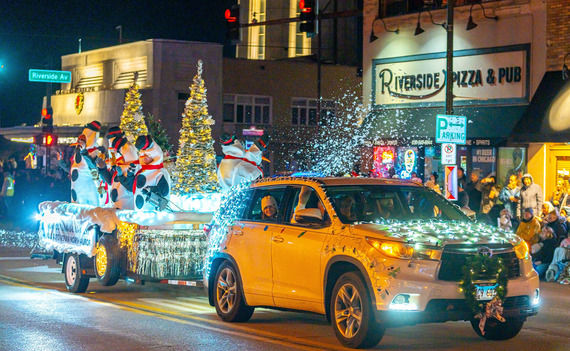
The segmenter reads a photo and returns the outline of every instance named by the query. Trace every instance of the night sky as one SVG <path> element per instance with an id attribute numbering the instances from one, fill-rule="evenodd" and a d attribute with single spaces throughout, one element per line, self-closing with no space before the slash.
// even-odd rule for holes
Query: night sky
<path id="1" fill-rule="evenodd" d="M 46 83 L 28 82 L 28 69 L 61 69 L 61 56 L 78 52 L 78 39 L 82 38 L 82 52 L 119 44 L 119 32 L 115 27 L 122 25 L 123 43 L 149 39 L 171 39 L 223 43 L 225 39 L 225 28 L 224 11 L 238 0 L 189 0 L 121 1 L 101 0 L 97 1 L 39 0 L 2 0 L 0 4 L 0 64 L 5 65 L 0 70 L 0 118 L 1 128 L 25 124 L 32 125 L 40 120 L 42 98 L 46 93 Z M 231 48 L 225 46 L 225 54 L 231 53 Z M 53 84 L 53 92 L 59 88 L 59 84 Z"/>

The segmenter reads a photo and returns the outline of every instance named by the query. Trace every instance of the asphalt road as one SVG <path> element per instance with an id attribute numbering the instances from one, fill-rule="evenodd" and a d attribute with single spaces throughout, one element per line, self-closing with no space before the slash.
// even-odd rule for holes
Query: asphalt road
<path id="1" fill-rule="evenodd" d="M 331 327 L 321 315 L 258 309 L 249 323 L 234 324 L 224 323 L 216 316 L 214 308 L 209 306 L 202 289 L 159 284 L 135 285 L 120 281 L 115 287 L 103 287 L 95 279 L 91 280 L 87 293 L 76 295 L 66 292 L 61 269 L 53 260 L 28 259 L 26 251 L 13 249 L 9 251 L 0 249 L 0 350 L 244 350 L 290 350 L 343 349 L 337 341 Z M 383 339 L 376 349 L 387 350 L 569 350 L 570 344 L 570 286 L 544 282 L 541 286 L 542 298 L 541 310 L 537 316 L 528 319 L 520 335 L 508 341 L 493 342 L 477 337 L 468 322 L 453 322 L 388 329 Z"/>

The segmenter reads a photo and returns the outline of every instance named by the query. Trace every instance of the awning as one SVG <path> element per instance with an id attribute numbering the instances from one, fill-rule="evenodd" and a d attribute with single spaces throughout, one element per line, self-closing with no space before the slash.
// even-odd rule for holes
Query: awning
<path id="1" fill-rule="evenodd" d="M 436 128 L 436 115 L 445 113 L 445 108 L 414 108 L 412 109 L 383 109 L 372 112 L 373 117 L 372 138 L 397 138 L 401 139 L 430 138 L 435 138 Z M 455 107 L 453 115 L 466 116 L 468 121 L 467 130 L 467 139 L 487 139 L 504 141 L 511 133 L 527 107 L 526 105 L 490 106 L 477 106 Z"/>
<path id="2" fill-rule="evenodd" d="M 510 141 L 523 143 L 534 142 L 570 142 L 570 82 L 562 80 L 562 71 L 551 71 L 545 73 L 541 82 L 527 109 L 518 123 L 515 127 L 511 136 Z"/>

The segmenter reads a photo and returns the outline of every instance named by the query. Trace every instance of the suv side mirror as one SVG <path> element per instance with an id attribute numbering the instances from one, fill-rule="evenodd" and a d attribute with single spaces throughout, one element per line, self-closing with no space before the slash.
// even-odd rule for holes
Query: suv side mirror
<path id="1" fill-rule="evenodd" d="M 461 210 L 464 214 L 468 216 L 468 218 L 472 221 L 476 221 L 476 212 L 468 208 L 463 207 Z"/>
<path id="2" fill-rule="evenodd" d="M 324 224 L 323 218 L 322 214 L 320 210 L 316 208 L 305 208 L 307 209 L 302 209 L 295 212 L 295 215 L 294 219 L 297 223 L 302 224 Z"/>

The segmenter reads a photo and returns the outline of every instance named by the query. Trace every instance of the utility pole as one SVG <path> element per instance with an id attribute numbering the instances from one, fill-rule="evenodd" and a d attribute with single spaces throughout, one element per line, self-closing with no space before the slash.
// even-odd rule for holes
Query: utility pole
<path id="1" fill-rule="evenodd" d="M 454 0 L 449 0 L 447 6 L 447 24 L 446 28 L 447 36 L 446 75 L 446 115 L 453 115 L 453 81 L 452 77 L 453 73 L 453 53 L 454 49 L 453 40 L 453 26 L 454 4 Z"/>

